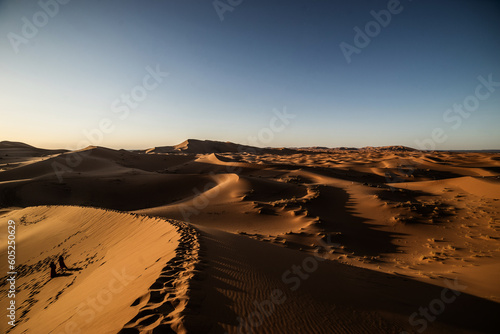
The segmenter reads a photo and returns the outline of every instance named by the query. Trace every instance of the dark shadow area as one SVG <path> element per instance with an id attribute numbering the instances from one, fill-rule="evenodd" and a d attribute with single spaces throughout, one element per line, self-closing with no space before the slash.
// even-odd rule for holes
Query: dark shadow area
<path id="1" fill-rule="evenodd" d="M 426 324 L 428 333 L 452 332 L 456 329 L 475 331 L 482 333 L 496 333 L 500 325 L 500 320 L 497 316 L 500 311 L 500 304 L 468 294 L 467 288 L 456 281 L 439 282 L 450 288 L 424 283 L 402 275 L 393 275 L 338 263 L 334 261 L 325 261 L 318 264 L 317 270 L 308 272 L 307 279 L 301 280 L 298 290 L 292 290 L 290 285 L 282 281 L 282 274 L 293 266 L 302 264 L 306 258 L 311 258 L 310 254 L 268 243 L 264 243 L 245 236 L 235 235 L 229 236 L 224 232 L 213 232 L 217 234 L 204 233 L 202 237 L 206 240 L 209 263 L 205 288 L 207 291 L 207 307 L 202 307 L 201 313 L 219 323 L 238 326 L 238 319 L 245 319 L 249 314 L 235 314 L 232 306 L 233 300 L 224 296 L 232 295 L 236 292 L 245 294 L 239 297 L 238 304 L 249 312 L 257 309 L 252 306 L 254 301 L 261 302 L 266 295 L 258 283 L 252 288 L 252 282 L 267 282 L 268 286 L 281 289 L 287 296 L 287 300 L 281 305 L 277 305 L 275 310 L 255 332 L 273 332 L 265 326 L 279 326 L 284 333 L 291 325 L 280 321 L 281 317 L 294 309 L 301 309 L 296 319 L 288 320 L 300 323 L 302 332 L 312 332 L 314 323 L 307 322 L 311 305 L 307 300 L 323 304 L 329 311 L 325 316 L 320 333 L 328 333 L 337 332 L 340 325 L 344 326 L 346 332 L 361 328 L 370 333 L 400 333 L 403 329 L 410 332 L 420 332 L 422 322 Z M 419 314 L 421 308 L 426 308 L 431 314 L 433 321 L 426 321 L 424 316 Z M 434 314 L 430 311 L 442 303 L 444 307 Z M 220 309 L 213 313 L 209 305 L 220 305 Z M 364 327 L 365 325 L 376 326 L 376 328 Z M 390 331 L 383 331 L 388 328 L 394 328 Z M 240 288 L 246 286 L 245 291 Z M 413 322 L 409 321 L 413 315 Z"/>
<path id="2" fill-rule="evenodd" d="M 376 192 L 379 198 L 384 201 L 388 201 L 396 203 L 396 202 L 417 201 L 417 197 L 427 196 L 431 197 L 436 195 L 426 192 L 417 190 L 413 190 L 400 188 L 386 188 Z"/>
<path id="3" fill-rule="evenodd" d="M 500 174 L 500 167 L 479 167 L 485 170 Z M 500 158 L 496 159 L 499 160 L 500 160 Z"/>
<path id="4" fill-rule="evenodd" d="M 23 207 L 41 205 L 67 205 L 92 206 L 123 211 L 136 210 L 170 204 L 181 199 L 185 199 L 196 196 L 196 190 L 201 192 L 207 190 L 208 186 L 212 187 L 216 185 L 208 175 L 190 175 L 176 176 L 161 174 L 135 175 L 122 175 L 118 178 L 114 177 L 96 177 L 83 175 L 65 178 L 63 183 L 41 179 L 16 181 L 6 184 L 0 184 L 0 207 L 9 207 L 16 206 Z"/>
<path id="5" fill-rule="evenodd" d="M 242 289 L 238 287 L 240 280 L 234 275 L 228 274 L 242 266 L 242 263 L 236 260 L 230 255 L 231 249 L 222 242 L 214 238 L 208 233 L 200 232 L 204 242 L 207 254 L 207 278 L 203 283 L 203 288 L 206 293 L 206 301 L 202 305 L 200 312 L 214 321 L 214 326 L 210 333 L 217 334 L 225 333 L 220 324 L 226 324 L 232 326 L 238 326 L 237 314 L 232 309 L 234 302 L 220 291 L 231 291 L 231 293 L 245 293 Z M 217 304 L 217 311 L 212 308 L 213 304 Z M 227 253 L 227 256 L 220 255 Z"/>
<path id="6" fill-rule="evenodd" d="M 451 210 L 451 207 L 444 203 L 439 201 L 439 196 L 423 191 L 400 188 L 394 188 L 390 189 L 382 189 L 376 193 L 380 200 L 389 202 L 392 205 L 397 208 L 407 208 L 410 214 L 413 218 L 405 222 L 412 223 L 427 224 L 430 219 L 434 222 L 438 222 L 449 217 L 455 216 L 457 211 L 462 209 L 454 207 Z M 421 201 L 418 197 L 427 197 L 434 200 Z"/>
<path id="7" fill-rule="evenodd" d="M 383 253 L 397 253 L 398 247 L 391 241 L 402 236 L 400 234 L 376 230 L 377 225 L 369 224 L 369 220 L 357 216 L 353 208 L 352 200 L 349 195 L 345 190 L 328 186 L 318 186 L 319 196 L 304 204 L 310 216 L 317 216 L 321 218 L 317 226 L 318 228 L 322 229 L 325 233 L 334 235 L 331 241 L 345 246 L 345 250 L 353 252 L 359 256 L 377 256 Z"/>
<path id="8" fill-rule="evenodd" d="M 71 276 L 74 274 L 70 273 L 65 272 L 61 273 L 58 273 L 54 276 L 50 278 L 64 277 L 67 276 Z"/>
<path id="9" fill-rule="evenodd" d="M 281 182 L 272 179 L 241 176 L 240 178 L 247 181 L 251 184 L 251 192 L 245 195 L 245 200 L 252 201 L 256 201 L 269 202 L 290 199 L 294 197 L 297 198 L 304 197 L 307 193 L 307 187 L 303 185 L 291 183 Z"/>

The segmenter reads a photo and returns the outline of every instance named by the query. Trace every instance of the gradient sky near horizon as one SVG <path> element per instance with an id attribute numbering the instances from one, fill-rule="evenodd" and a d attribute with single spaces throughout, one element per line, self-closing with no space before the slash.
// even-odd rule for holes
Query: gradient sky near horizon
<path id="1" fill-rule="evenodd" d="M 458 125 L 443 119 L 446 110 L 475 94 L 479 75 L 500 83 L 500 1 L 428 0 L 401 0 L 401 13 L 392 15 L 390 22 L 348 63 L 339 46 L 343 42 L 354 45 L 355 27 L 361 28 L 374 19 L 370 12 L 387 9 L 388 1 L 339 1 L 245 0 L 224 13 L 222 22 L 212 1 L 71 1 L 58 7 L 58 12 L 44 24 L 41 4 L 36 1 L 0 1 L 0 140 L 22 141 L 39 147 L 76 149 L 88 141 L 84 133 L 96 129 L 102 119 L 110 119 L 114 130 L 90 144 L 118 148 L 142 148 L 176 144 L 188 138 L 208 139 L 250 144 L 249 137 L 256 137 L 269 126 L 275 110 L 285 110 L 296 116 L 283 131 L 274 133 L 272 140 L 258 141 L 259 146 L 355 146 L 403 145 L 417 147 L 416 141 L 428 140 L 435 128 L 441 128 L 447 139 L 436 145 L 436 149 L 500 149 L 500 86 Z M 170 73 L 158 87 L 148 92 L 147 97 L 123 120 L 114 111 L 112 103 L 141 84 L 149 66 Z M 17 54 L 8 36 L 23 36 L 23 19 L 40 24 L 37 32 L 19 44 Z M 55 0 L 40 0 L 52 4 Z"/>

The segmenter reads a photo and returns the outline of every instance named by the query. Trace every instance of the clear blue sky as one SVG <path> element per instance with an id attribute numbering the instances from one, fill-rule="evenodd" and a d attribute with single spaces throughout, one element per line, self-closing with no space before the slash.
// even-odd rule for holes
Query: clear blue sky
<path id="1" fill-rule="evenodd" d="M 93 144 L 117 148 L 140 148 L 176 144 L 188 138 L 208 139 L 249 143 L 248 137 L 267 133 L 275 109 L 294 114 L 295 118 L 281 131 L 273 133 L 273 140 L 260 141 L 260 146 L 357 146 L 404 145 L 416 147 L 416 140 L 432 139 L 438 149 L 500 149 L 500 86 L 494 89 L 466 119 L 455 112 L 448 114 L 448 123 L 442 118 L 448 109 L 475 95 L 479 75 L 500 83 L 500 1 L 462 1 L 402 0 L 390 22 L 378 32 L 373 29 L 370 44 L 353 53 L 349 64 L 339 46 L 343 42 L 355 46 L 355 26 L 365 31 L 365 25 L 374 19 L 370 12 L 388 9 L 388 1 L 336 1 L 246 0 L 224 12 L 222 21 L 211 1 L 70 1 L 55 8 L 55 0 L 43 0 L 52 17 L 35 1 L 0 1 L 0 140 L 13 140 L 50 148 L 76 148 L 88 142 L 84 132 L 96 130 L 103 119 L 109 120 L 112 131 L 94 137 Z M 119 97 L 135 89 L 139 95 L 148 67 L 170 73 L 125 116 Z M 446 140 L 435 141 L 430 135 L 435 128 L 441 128 Z M 33 24 L 37 32 L 30 30 L 28 24 Z"/>

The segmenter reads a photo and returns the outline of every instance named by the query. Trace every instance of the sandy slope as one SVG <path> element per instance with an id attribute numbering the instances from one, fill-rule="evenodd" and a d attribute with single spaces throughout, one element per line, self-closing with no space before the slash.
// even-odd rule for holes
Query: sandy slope
<path id="1" fill-rule="evenodd" d="M 6 221 L 12 218 L 17 224 L 18 296 L 17 294 L 19 324 L 8 333 L 71 333 L 81 331 L 85 333 L 116 333 L 126 324 L 137 317 L 138 308 L 149 302 L 155 292 L 151 287 L 163 271 L 169 270 L 170 278 L 177 279 L 176 289 L 184 289 L 189 286 L 187 278 L 178 279 L 180 268 L 172 262 L 187 248 L 188 240 L 181 240 L 183 230 L 162 219 L 142 217 L 100 209 L 73 207 L 32 207 L 26 209 L 11 211 L 2 215 L 2 232 L 6 231 Z M 59 255 L 64 255 L 66 264 L 71 270 L 65 272 L 59 271 L 63 276 L 50 279 L 48 263 L 56 260 Z M 167 319 L 176 329 L 183 324 L 177 315 Z M 138 328 L 143 328 L 144 315 L 128 326 Z M 167 306 L 175 292 L 168 297 L 164 293 L 161 302 Z M 5 307 L 7 301 L 6 294 L 1 294 L 0 304 Z M 171 310 L 180 312 L 182 306 L 178 305 Z M 6 272 L 4 258 L 0 271 Z M 2 322 L 2 328 L 6 330 L 6 323 Z M 134 302 L 139 306 L 131 307 Z M 165 319 L 170 312 L 165 312 Z"/>
<path id="2" fill-rule="evenodd" d="M 141 245 L 147 242 L 149 268 L 135 281 L 138 286 L 110 302 L 116 321 L 95 322 L 112 332 L 134 333 L 184 331 L 196 333 L 244 332 L 273 333 L 348 333 L 417 331 L 427 325 L 426 332 L 496 332 L 499 324 L 492 315 L 499 312 L 500 287 L 500 154 L 480 152 L 421 152 L 402 147 L 354 149 L 256 150 L 234 144 L 188 140 L 180 145 L 133 152 L 95 147 L 41 157 L 21 146 L 16 164 L 3 164 L 0 173 L 0 206 L 8 209 L 37 205 L 86 205 L 190 222 L 175 228 L 162 221 L 94 209 L 60 208 L 29 208 L 7 214 L 33 222 L 43 218 L 39 223 L 24 227 L 23 238 L 39 246 L 31 247 L 22 262 L 32 266 L 36 262 L 47 271 L 47 258 L 68 251 L 68 260 L 82 267 L 92 250 L 97 258 L 118 253 L 101 265 L 108 270 L 101 275 L 96 261 L 86 269 L 58 279 L 67 281 L 67 288 L 47 290 L 41 273 L 29 274 L 35 281 L 25 281 L 23 300 L 37 299 L 25 316 L 26 326 L 48 312 L 54 312 L 54 326 L 60 328 L 66 321 L 56 315 L 65 304 L 72 305 L 63 315 L 77 317 L 73 303 L 82 303 L 91 285 L 97 285 L 124 253 L 138 276 L 145 269 Z M 269 299 L 276 288 L 287 298 L 260 321 L 252 315 L 261 303 Z M 296 290 L 291 288 L 296 280 L 283 274 L 295 266 L 313 265 L 312 258 L 318 263 Z M 452 301 L 431 321 L 413 313 L 441 298 Z M 89 221 L 106 214 L 105 225 L 93 226 L 97 232 L 91 239 L 76 231 L 90 229 Z M 463 289 L 456 299 L 446 292 L 450 281 Z M 53 165 L 69 167 L 57 178 Z M 161 233 L 173 233 L 167 243 Z M 76 232 L 73 237 L 52 248 Z M 36 290 L 35 298 L 27 295 Z"/>
<path id="3" fill-rule="evenodd" d="M 466 294 L 467 288 L 456 296 L 448 288 L 462 287 L 454 281 L 441 280 L 446 289 L 412 280 L 405 276 L 395 276 L 328 261 L 324 255 L 309 255 L 296 250 L 284 248 L 213 229 L 201 228 L 208 256 L 207 279 L 201 284 L 207 295 L 200 311 L 218 323 L 219 328 L 229 332 L 256 333 L 399 333 L 405 330 L 409 331 L 425 329 L 427 333 L 442 333 L 495 332 L 500 322 L 491 315 L 500 311 L 500 304 L 488 301 Z M 442 299 L 454 300 L 445 304 L 444 312 L 432 321 L 426 321 L 424 316 L 416 315 L 410 324 L 407 318 L 419 309 Z"/>

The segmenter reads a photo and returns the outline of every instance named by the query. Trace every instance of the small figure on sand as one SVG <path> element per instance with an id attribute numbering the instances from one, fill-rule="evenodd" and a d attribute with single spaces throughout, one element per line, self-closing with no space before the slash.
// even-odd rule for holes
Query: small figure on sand
<path id="1" fill-rule="evenodd" d="M 51 262 L 50 265 L 51 270 L 50 273 L 50 277 L 53 278 L 58 276 L 56 272 L 56 266 L 54 262 Z"/>
<path id="2" fill-rule="evenodd" d="M 58 257 L 58 261 L 60 269 L 57 273 L 57 268 L 54 260 L 50 264 L 50 269 L 51 269 L 50 273 L 50 277 L 53 278 L 61 276 L 69 276 L 73 274 L 68 272 L 78 271 L 82 270 L 82 268 L 76 267 L 68 268 L 65 263 L 64 258 L 62 255 Z"/>
<path id="3" fill-rule="evenodd" d="M 61 256 L 63 255 L 59 256 L 58 260 L 61 270 L 65 271 L 69 269 L 68 268 L 65 263 L 64 260 L 63 256 Z"/>

